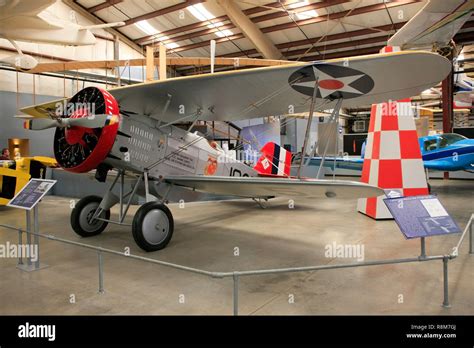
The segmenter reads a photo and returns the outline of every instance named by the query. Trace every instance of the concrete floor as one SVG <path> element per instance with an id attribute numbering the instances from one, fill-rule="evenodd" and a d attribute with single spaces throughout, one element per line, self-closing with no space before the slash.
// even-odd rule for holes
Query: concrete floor
<path id="1" fill-rule="evenodd" d="M 326 258 L 324 254 L 326 244 L 363 244 L 365 249 L 365 260 L 411 257 L 419 255 L 419 240 L 405 240 L 394 221 L 376 222 L 356 212 L 356 202 L 326 199 L 314 200 L 296 200 L 294 209 L 289 209 L 287 199 L 273 199 L 263 211 L 251 200 L 186 204 L 184 208 L 169 205 L 176 219 L 173 239 L 166 249 L 153 253 L 145 253 L 135 245 L 129 228 L 110 225 L 101 236 L 85 239 L 75 236 L 69 224 L 69 202 L 68 198 L 48 197 L 40 204 L 40 228 L 43 233 L 121 251 L 130 246 L 131 253 L 207 270 L 226 271 L 346 263 L 355 259 Z M 232 314 L 232 279 L 215 279 L 113 255 L 104 255 L 105 269 L 105 294 L 98 294 L 97 254 L 89 250 L 41 239 L 41 260 L 50 267 L 29 273 L 15 269 L 17 259 L 0 259 L 0 314 Z M 449 284 L 451 308 L 441 308 L 443 292 L 441 261 L 274 275 L 253 276 L 240 279 L 239 313 L 248 314 L 474 314 L 474 255 L 468 255 L 468 246 L 465 242 L 458 258 L 449 263 Z M 434 180 L 431 185 L 447 209 L 463 229 L 474 208 L 474 181 L 460 180 L 446 181 Z M 428 254 L 450 253 L 460 235 L 431 237 L 427 242 Z M 0 224 L 24 225 L 24 212 L 7 208 L 0 208 Z M 17 243 L 17 233 L 0 228 L 0 243 Z M 239 247 L 240 256 L 234 256 L 234 247 Z M 75 303 L 70 303 L 71 294 L 75 296 Z M 132 214 L 138 207 L 131 207 Z"/>

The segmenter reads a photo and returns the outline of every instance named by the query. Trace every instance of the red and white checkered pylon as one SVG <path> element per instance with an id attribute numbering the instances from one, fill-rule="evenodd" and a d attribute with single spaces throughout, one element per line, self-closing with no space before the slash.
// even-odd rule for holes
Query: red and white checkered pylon
<path id="1" fill-rule="evenodd" d="M 384 189 L 397 191 L 403 196 L 423 195 L 428 194 L 428 188 L 412 109 L 410 99 L 398 100 L 372 105 L 370 122 L 362 173 L 361 181 Z M 358 199 L 358 211 L 376 219 L 388 219 L 392 217 L 388 209 L 383 203 L 383 196 Z M 393 47 L 388 51 L 381 52 L 393 52 Z"/>

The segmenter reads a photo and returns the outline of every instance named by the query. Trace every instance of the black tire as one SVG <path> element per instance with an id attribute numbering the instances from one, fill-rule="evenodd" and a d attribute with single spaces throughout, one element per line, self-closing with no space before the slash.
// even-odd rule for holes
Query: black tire
<path id="1" fill-rule="evenodd" d="M 148 252 L 160 250 L 166 247 L 172 237 L 174 226 L 172 214 L 166 205 L 156 202 L 148 202 L 139 208 L 134 217 L 132 225 L 132 232 L 134 240 L 140 248 Z"/>
<path id="2" fill-rule="evenodd" d="M 93 224 L 89 224 L 87 220 L 94 214 L 102 199 L 101 197 L 91 195 L 83 198 L 76 204 L 74 209 L 72 210 L 70 222 L 74 232 L 83 237 L 89 237 L 97 235 L 103 232 L 107 226 L 108 222 L 97 220 Z M 110 210 L 106 210 L 101 213 L 100 217 L 109 220 L 110 218 Z"/>

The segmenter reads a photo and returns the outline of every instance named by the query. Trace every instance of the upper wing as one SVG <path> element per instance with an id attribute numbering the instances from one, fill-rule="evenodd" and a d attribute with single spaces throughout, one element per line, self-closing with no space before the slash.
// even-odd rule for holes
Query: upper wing
<path id="1" fill-rule="evenodd" d="M 119 103 L 121 110 L 146 115 L 165 122 L 173 122 L 179 120 L 215 120 L 228 121 L 276 115 L 282 115 L 308 111 L 316 80 L 318 84 L 316 110 L 330 109 L 335 106 L 337 97 L 343 99 L 342 107 L 352 107 L 382 102 L 390 99 L 397 100 L 416 95 L 440 82 L 449 73 L 451 66 L 448 60 L 436 54 L 425 52 L 397 52 L 391 53 L 309 63 L 298 63 L 280 66 L 242 70 L 177 78 L 116 88 L 109 90 Z M 27 114 L 38 117 L 45 116 L 44 108 L 53 107 L 55 102 L 52 102 L 22 109 Z"/>
<path id="2" fill-rule="evenodd" d="M 413 18 L 388 40 L 388 44 L 392 46 L 399 46 L 403 48 L 426 47 L 436 44 L 443 46 L 449 42 L 465 23 L 469 19 L 474 8 L 474 0 L 430 0 Z"/>
<path id="3" fill-rule="evenodd" d="M 167 182 L 175 185 L 184 186 L 200 191 L 217 194 L 230 195 L 255 198 L 260 197 L 282 196 L 291 197 L 319 197 L 356 198 L 373 197 L 383 195 L 384 191 L 377 187 L 363 183 L 350 181 L 307 179 L 277 178 L 251 177 L 233 177 L 211 176 L 176 176 L 174 177 L 165 177 Z"/>

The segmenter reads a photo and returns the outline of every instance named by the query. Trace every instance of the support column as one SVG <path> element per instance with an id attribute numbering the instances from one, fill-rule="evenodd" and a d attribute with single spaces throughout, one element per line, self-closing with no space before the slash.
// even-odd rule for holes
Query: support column
<path id="1" fill-rule="evenodd" d="M 159 80 L 166 80 L 167 76 L 167 61 L 166 57 L 167 51 L 166 47 L 164 44 L 160 44 L 159 47 Z"/>
<path id="2" fill-rule="evenodd" d="M 152 46 L 147 46 L 146 49 L 146 82 L 149 82 L 154 80 L 154 50 Z"/>

